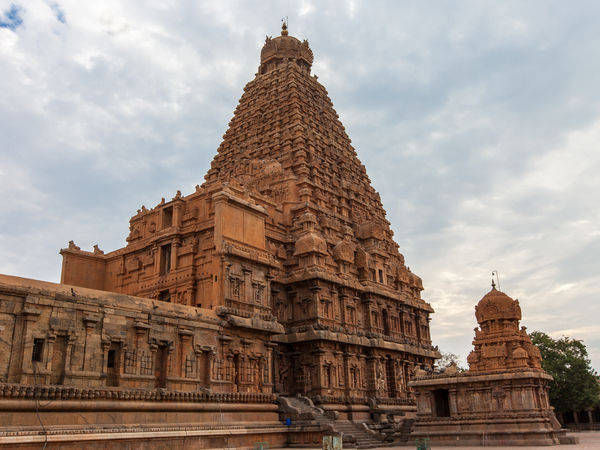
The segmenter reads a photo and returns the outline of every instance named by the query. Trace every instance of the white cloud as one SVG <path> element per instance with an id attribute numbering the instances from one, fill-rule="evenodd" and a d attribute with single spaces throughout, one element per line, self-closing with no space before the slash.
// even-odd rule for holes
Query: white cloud
<path id="1" fill-rule="evenodd" d="M 492 268 L 500 270 L 502 289 L 521 300 L 526 326 L 555 334 L 568 333 L 587 340 L 595 366 L 600 369 L 600 333 L 593 320 L 600 316 L 597 291 L 600 284 L 600 212 L 596 198 L 600 195 L 600 88 L 596 79 L 600 66 L 598 58 L 598 3 L 581 1 L 576 9 L 563 2 L 462 3 L 458 5 L 399 4 L 387 2 L 263 2 L 251 5 L 241 2 L 62 2 L 52 9 L 46 1 L 0 1 L 0 14 L 14 3 L 22 4 L 22 24 L 14 30 L 0 27 L 0 137 L 0 194 L 5 201 L 0 221 L 0 272 L 57 281 L 60 267 L 57 249 L 73 238 L 86 249 L 98 241 L 106 251 L 123 245 L 129 218 L 141 204 L 152 205 L 180 190 L 190 192 L 202 180 L 246 83 L 255 75 L 264 34 L 279 34 L 280 18 L 289 15 L 291 35 L 308 38 L 316 58 L 313 70 L 326 88 L 383 202 L 408 265 L 425 280 L 425 296 L 437 310 L 432 322 L 434 340 L 442 349 L 466 356 L 475 326 L 473 307 L 487 289 Z"/>

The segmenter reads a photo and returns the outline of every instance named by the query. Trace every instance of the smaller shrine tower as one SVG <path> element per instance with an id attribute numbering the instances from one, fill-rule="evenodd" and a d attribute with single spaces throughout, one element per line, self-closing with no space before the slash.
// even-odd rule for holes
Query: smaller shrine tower
<path id="1" fill-rule="evenodd" d="M 528 335 L 525 327 L 518 328 L 521 315 L 520 303 L 499 290 L 492 282 L 492 288 L 475 306 L 475 314 L 479 327 L 475 328 L 474 349 L 468 356 L 469 370 L 460 374 L 455 366 L 451 366 L 442 373 L 427 375 L 423 370 L 415 374 L 415 380 L 408 384 L 415 390 L 417 405 L 417 418 L 412 435 L 417 438 L 428 438 L 438 444 L 453 445 L 550 445 L 562 443 L 567 440 L 549 403 L 548 384 L 553 378 L 541 368 L 541 354 Z"/>

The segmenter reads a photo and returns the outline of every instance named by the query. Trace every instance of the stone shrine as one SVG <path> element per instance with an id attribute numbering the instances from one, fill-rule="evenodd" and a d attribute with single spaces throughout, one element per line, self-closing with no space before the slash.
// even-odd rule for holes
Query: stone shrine
<path id="1" fill-rule="evenodd" d="M 552 379 L 541 367 L 541 354 L 527 334 L 525 327 L 519 328 L 521 310 L 518 301 L 497 290 L 492 282 L 492 290 L 483 297 L 474 309 L 479 327 L 475 329 L 474 349 L 467 358 L 469 370 L 460 374 L 454 366 L 450 366 L 444 373 L 431 375 L 419 371 L 409 384 L 415 391 L 417 406 L 417 417 L 412 435 L 417 438 L 429 438 L 432 443 L 443 445 L 508 445 L 551 445 L 567 441 L 549 403 L 548 384 Z"/>
<path id="2" fill-rule="evenodd" d="M 81 438 L 100 446 L 150 441 L 155 444 L 190 438 L 198 448 L 250 445 L 258 440 L 275 444 L 315 445 L 324 429 L 316 423 L 285 428 L 276 418 L 281 397 L 302 395 L 306 404 L 331 418 L 369 422 L 372 415 L 412 414 L 415 401 L 408 384 L 415 370 L 430 369 L 439 353 L 432 345 L 428 327 L 433 308 L 421 298 L 422 280 L 407 268 L 382 206 L 324 88 L 311 73 L 313 54 L 307 42 L 289 36 L 285 23 L 280 36 L 266 39 L 255 78 L 247 84 L 203 184 L 188 195 L 177 194 L 151 208 L 141 207 L 130 220 L 126 247 L 105 253 L 96 245 L 92 251 L 83 251 L 72 241 L 61 252 L 63 259 L 61 285 L 1 275 L 0 291 L 0 443 L 21 444 L 37 442 L 76 447 Z"/>

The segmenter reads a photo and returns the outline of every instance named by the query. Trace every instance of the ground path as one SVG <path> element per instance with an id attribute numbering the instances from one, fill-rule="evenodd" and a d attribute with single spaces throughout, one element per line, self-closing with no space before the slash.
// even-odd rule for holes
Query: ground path
<path id="1" fill-rule="evenodd" d="M 556 450 L 585 449 L 596 449 L 600 450 L 600 431 L 591 431 L 587 432 L 570 433 L 567 435 L 577 437 L 579 440 L 579 444 L 575 445 L 545 446 L 533 446 L 517 447 L 524 450 L 547 450 L 554 447 Z M 439 450 L 449 450 L 468 449 L 472 450 L 479 447 L 440 446 L 432 446 L 432 449 Z M 407 445 L 393 447 L 381 447 L 373 450 L 410 449 L 409 448 L 415 449 L 415 444 Z M 485 448 L 486 449 L 506 450 L 510 447 L 490 446 Z M 347 449 L 352 447 L 343 447 Z M 313 450 L 320 450 L 316 448 Z"/>

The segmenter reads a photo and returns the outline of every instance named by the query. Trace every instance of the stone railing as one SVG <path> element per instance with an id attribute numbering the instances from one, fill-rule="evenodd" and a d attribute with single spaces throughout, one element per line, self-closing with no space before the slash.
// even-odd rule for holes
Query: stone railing
<path id="1" fill-rule="evenodd" d="M 141 389 L 95 388 L 85 388 L 56 385 L 40 385 L 36 386 L 20 384 L 0 383 L 0 399 L 29 399 L 52 400 L 109 400 L 128 401 L 187 402 L 218 403 L 275 403 L 275 395 L 267 393 L 225 393 L 170 391 L 162 389 L 146 390 Z"/>

